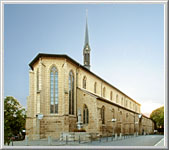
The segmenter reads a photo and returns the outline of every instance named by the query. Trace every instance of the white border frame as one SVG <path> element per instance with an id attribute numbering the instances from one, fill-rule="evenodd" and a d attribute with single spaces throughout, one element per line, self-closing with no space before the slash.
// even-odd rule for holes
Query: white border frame
<path id="1" fill-rule="evenodd" d="M 24 149 L 28 148 L 31 149 L 35 148 L 38 149 L 46 149 L 44 148 L 50 149 L 54 149 L 52 148 L 59 149 L 71 148 L 76 149 L 82 148 L 89 149 L 96 149 L 100 148 L 111 149 L 124 149 L 124 146 L 114 146 L 110 147 L 94 146 L 60 146 L 37 146 L 39 147 L 31 146 L 4 146 L 4 136 L 4 126 L 3 122 L 4 114 L 3 112 L 4 108 L 3 109 L 4 103 L 3 101 L 4 97 L 3 89 L 4 85 L 4 74 L 3 76 L 4 68 L 3 64 L 4 62 L 4 12 L 4 5 L 7 4 L 163 4 L 164 6 L 164 62 L 165 72 L 164 76 L 165 82 L 165 88 L 164 95 L 165 93 L 164 110 L 165 115 L 164 120 L 164 147 L 146 146 L 143 147 L 139 146 L 136 147 L 132 146 L 126 146 L 125 149 L 140 149 L 138 148 L 145 149 L 161 149 L 168 148 L 168 141 L 167 143 L 168 135 L 168 125 L 167 127 L 168 119 L 168 115 L 167 117 L 168 111 L 168 78 L 167 80 L 168 74 L 168 46 L 168 18 L 168 0 L 129 0 L 110 0 L 108 1 L 104 0 L 100 1 L 96 0 L 95 1 L 91 0 L 85 1 L 86 0 L 81 1 L 77 0 L 72 1 L 70 0 L 65 1 L 65 0 L 59 1 L 55 1 L 55 0 L 51 1 L 41 0 L 43 1 L 37 0 L 38 1 L 26 0 L 27 1 L 20 0 L 16 1 L 12 0 L 2 0 L 0 9 L 1 15 L 1 25 L 0 23 L 1 28 L 0 33 L 1 37 L 0 62 L 0 67 L 1 71 L 0 76 L 1 81 L 0 90 L 1 103 L 0 104 L 0 122 L 2 126 L 0 129 L 0 146 L 1 148 L 10 149 Z"/>

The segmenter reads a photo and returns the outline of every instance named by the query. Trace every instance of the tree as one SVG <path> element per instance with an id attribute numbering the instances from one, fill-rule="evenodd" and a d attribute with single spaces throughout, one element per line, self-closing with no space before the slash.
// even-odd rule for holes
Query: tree
<path id="1" fill-rule="evenodd" d="M 156 109 L 150 114 L 150 118 L 155 122 L 157 128 L 164 128 L 164 106 L 161 107 Z"/>
<path id="2" fill-rule="evenodd" d="M 26 115 L 25 110 L 16 99 L 10 96 L 7 96 L 4 100 L 4 143 L 9 145 L 10 144 L 10 140 L 12 136 L 16 136 L 20 134 L 21 132 L 22 134 L 22 130 L 25 129 Z"/>

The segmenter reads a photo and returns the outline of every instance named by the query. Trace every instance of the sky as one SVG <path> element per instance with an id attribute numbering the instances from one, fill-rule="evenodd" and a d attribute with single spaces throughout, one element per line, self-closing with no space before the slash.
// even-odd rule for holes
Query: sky
<path id="1" fill-rule="evenodd" d="M 91 71 L 122 91 L 142 105 L 141 111 L 144 113 L 149 113 L 154 109 L 164 105 L 164 6 L 161 4 L 50 4 L 5 4 L 4 13 L 4 97 L 9 96 L 13 96 L 26 108 L 26 101 L 29 94 L 29 64 L 35 57 L 38 53 L 61 54 L 66 54 L 83 65 L 83 49 L 85 37 L 86 9 L 88 9 L 88 21 L 89 41 L 91 49 Z"/>

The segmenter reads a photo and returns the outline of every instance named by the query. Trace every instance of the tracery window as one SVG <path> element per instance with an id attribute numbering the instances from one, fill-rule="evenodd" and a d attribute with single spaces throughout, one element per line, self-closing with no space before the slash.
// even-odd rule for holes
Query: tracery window
<path id="1" fill-rule="evenodd" d="M 105 124 L 105 108 L 106 107 L 102 106 L 101 111 L 101 116 L 102 124 Z"/>
<path id="2" fill-rule="evenodd" d="M 86 105 L 84 105 L 83 112 L 83 124 L 88 124 L 89 122 L 89 111 Z"/>
<path id="3" fill-rule="evenodd" d="M 73 116 L 74 112 L 74 76 L 72 71 L 70 71 L 69 74 L 69 114 L 72 114 Z"/>
<path id="4" fill-rule="evenodd" d="M 54 66 L 53 66 L 50 71 L 50 113 L 58 113 L 58 72 L 56 67 Z"/>
<path id="5" fill-rule="evenodd" d="M 97 83 L 95 81 L 94 86 L 94 93 L 98 92 L 97 91 Z"/>
<path id="6" fill-rule="evenodd" d="M 86 76 L 84 76 L 83 81 L 83 88 L 86 89 Z"/>

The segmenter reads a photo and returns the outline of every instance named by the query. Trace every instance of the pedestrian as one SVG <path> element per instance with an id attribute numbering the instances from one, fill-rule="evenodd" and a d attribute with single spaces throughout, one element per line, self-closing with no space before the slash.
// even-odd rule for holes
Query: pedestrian
<path id="1" fill-rule="evenodd" d="M 142 129 L 142 135 L 144 135 L 144 129 Z"/>

